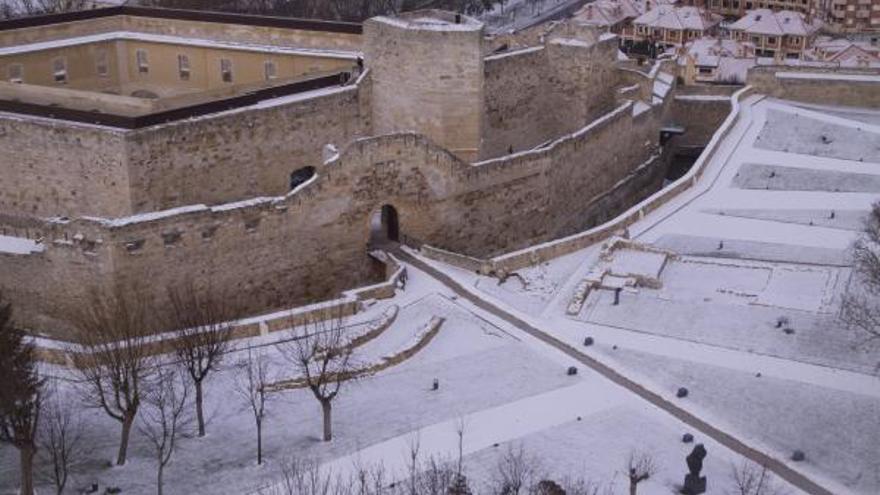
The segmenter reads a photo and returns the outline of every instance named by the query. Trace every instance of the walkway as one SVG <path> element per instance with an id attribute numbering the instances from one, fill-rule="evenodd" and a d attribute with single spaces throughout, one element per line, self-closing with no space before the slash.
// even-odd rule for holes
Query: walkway
<path id="1" fill-rule="evenodd" d="M 813 495 L 832 495 L 831 491 L 818 484 L 803 474 L 791 468 L 784 463 L 746 444 L 732 435 L 713 426 L 620 373 L 616 370 L 585 354 L 541 329 L 526 322 L 499 306 L 491 303 L 476 295 L 447 275 L 432 267 L 401 249 L 397 248 L 393 252 L 402 261 L 410 265 L 408 269 L 417 269 L 424 272 L 450 289 L 456 294 L 483 310 L 507 322 L 522 331 L 557 349 L 600 374 L 614 383 L 621 386 L 735 452 L 757 463 L 765 466 L 776 475 L 802 490 Z"/>

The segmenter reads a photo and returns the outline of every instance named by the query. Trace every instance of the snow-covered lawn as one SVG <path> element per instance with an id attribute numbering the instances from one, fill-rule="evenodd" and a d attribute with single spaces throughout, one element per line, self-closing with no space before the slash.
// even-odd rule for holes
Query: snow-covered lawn
<path id="1" fill-rule="evenodd" d="M 801 191 L 854 192 L 880 193 L 880 175 L 850 173 L 783 166 L 756 164 L 746 164 L 741 167 L 734 180 L 733 186 L 744 189 L 755 189 Z"/>
<path id="2" fill-rule="evenodd" d="M 545 392 L 574 383 L 579 379 L 566 376 L 564 367 L 538 355 L 505 332 L 483 321 L 438 294 L 428 295 L 401 308 L 395 323 L 383 335 L 364 345 L 363 356 L 377 356 L 401 344 L 435 313 L 447 318 L 434 340 L 409 361 L 373 376 L 345 385 L 334 405 L 334 441 L 328 445 L 317 441 L 321 430 L 319 405 L 306 389 L 278 392 L 264 430 L 264 452 L 269 464 L 255 468 L 255 433 L 252 417 L 240 405 L 232 390 L 234 355 L 227 362 L 226 368 L 209 383 L 206 402 L 210 419 L 207 438 L 185 440 L 165 475 L 170 493 L 243 493 L 277 477 L 280 462 L 288 456 L 312 457 L 325 460 L 349 453 L 362 447 L 443 420 Z M 98 481 L 104 486 L 120 486 L 124 493 L 154 493 L 154 466 L 146 442 L 134 432 L 127 466 L 120 468 L 105 466 L 115 454 L 120 426 L 97 410 L 87 411 L 88 432 L 86 436 L 88 451 L 85 464 L 72 486 Z M 0 493 L 15 485 L 17 461 L 12 448 L 3 447 Z M 279 379 L 290 375 L 291 368 L 272 347 L 266 347 Z M 440 381 L 440 391 L 430 391 L 434 378 Z"/>
<path id="3" fill-rule="evenodd" d="M 677 252 L 681 257 L 667 262 L 660 274 L 661 289 L 625 289 L 617 306 L 610 291 L 593 291 L 577 317 L 566 316 L 567 303 L 597 260 L 597 245 L 585 250 L 580 262 L 560 259 L 543 264 L 540 271 L 569 273 L 549 301 L 540 290 L 530 296 L 528 288 L 514 291 L 487 290 L 497 281 L 449 268 L 448 274 L 551 335 L 608 363 L 666 397 L 672 397 L 679 386 L 689 387 L 690 395 L 680 403 L 689 410 L 819 480 L 835 493 L 880 493 L 880 428 L 880 378 L 876 377 L 880 345 L 864 346 L 865 336 L 844 328 L 836 318 L 840 298 L 851 281 L 851 245 L 872 202 L 880 199 L 880 130 L 875 126 L 877 113 L 842 109 L 801 108 L 780 100 L 751 98 L 743 109 L 744 117 L 709 164 L 701 183 L 629 227 L 634 241 Z M 666 432 L 622 405 L 523 439 L 526 450 L 536 450 L 554 468 L 595 480 L 620 479 L 622 450 L 593 431 L 618 421 L 614 430 L 634 431 L 659 450 L 681 448 L 654 436 L 676 438 L 681 432 Z M 481 479 L 489 477 L 503 445 L 471 455 L 479 467 L 471 475 Z M 681 473 L 663 470 L 661 486 L 645 485 L 667 494 Z M 787 460 L 795 448 L 807 452 L 803 464 Z M 524 302 L 531 296 L 546 301 L 540 313 Z M 712 474 L 709 493 L 724 493 L 724 488 L 711 482 L 727 476 Z M 595 339 L 591 347 L 584 346 L 585 336 Z M 652 425 L 649 433 L 639 429 L 641 423 Z M 678 455 L 664 454 L 676 466 Z"/>
<path id="4" fill-rule="evenodd" d="M 552 479 L 578 478 L 604 487 L 612 485 L 618 493 L 624 493 L 628 487 L 625 466 L 634 444 L 638 446 L 636 451 L 651 454 L 657 463 L 657 474 L 638 486 L 640 495 L 665 495 L 677 492 L 687 471 L 685 459 L 696 443 L 703 443 L 708 451 L 703 472 L 708 481 L 708 493 L 726 493 L 734 488 L 730 476 L 732 465 L 741 461 L 711 440 L 665 416 L 659 416 L 649 408 L 627 403 L 595 413 L 539 433 L 529 435 L 519 440 L 484 449 L 465 458 L 467 474 L 477 487 L 490 483 L 497 478 L 498 463 L 511 448 L 516 453 L 521 447 L 525 454 L 534 457 L 532 467 L 539 472 L 545 472 Z M 682 443 L 682 436 L 687 432 L 695 435 L 695 443 Z"/>
<path id="5" fill-rule="evenodd" d="M 665 234 L 652 243 L 658 247 L 671 250 L 681 254 L 708 257 L 802 263 L 825 265 L 845 265 L 849 263 L 850 257 L 845 250 L 822 247 L 806 246 L 777 242 L 767 242 L 747 240 L 721 236 L 717 237 L 709 237 L 678 234 Z"/>
<path id="6" fill-rule="evenodd" d="M 708 209 L 703 211 L 707 213 L 745 218 L 767 220 L 784 223 L 794 223 L 804 225 L 812 225 L 845 230 L 858 231 L 863 229 L 867 211 L 859 210 L 834 210 L 833 217 L 829 209 L 765 209 L 743 208 L 732 208 L 730 209 Z"/>
<path id="7" fill-rule="evenodd" d="M 848 330 L 841 328 L 830 318 L 816 317 L 807 313 L 759 306 L 725 305 L 702 302 L 665 301 L 660 299 L 622 294 L 620 306 L 612 306 L 613 295 L 602 293 L 590 304 L 589 322 L 658 335 L 816 364 L 869 373 L 874 371 L 878 363 L 877 356 L 854 348 L 860 337 Z M 776 320 L 782 316 L 788 317 L 794 333 L 788 334 L 776 327 Z"/>
<path id="8" fill-rule="evenodd" d="M 880 429 L 877 424 L 880 413 L 880 398 L 851 393 L 739 371 L 620 349 L 612 351 L 606 348 L 605 352 L 618 362 L 639 372 L 670 392 L 682 386 L 690 390 L 686 401 L 695 403 L 710 416 L 740 432 L 762 445 L 766 445 L 781 458 L 787 458 L 795 449 L 804 451 L 807 459 L 801 464 L 807 469 L 833 479 L 849 488 L 852 492 L 866 495 L 880 493 Z"/>
<path id="9" fill-rule="evenodd" d="M 821 115 L 809 110 L 792 108 L 788 111 L 772 109 L 767 112 L 767 121 L 756 142 L 756 147 L 784 152 L 843 159 L 864 162 L 873 162 L 874 166 L 880 163 L 880 136 L 876 125 L 853 121 L 828 115 Z"/>

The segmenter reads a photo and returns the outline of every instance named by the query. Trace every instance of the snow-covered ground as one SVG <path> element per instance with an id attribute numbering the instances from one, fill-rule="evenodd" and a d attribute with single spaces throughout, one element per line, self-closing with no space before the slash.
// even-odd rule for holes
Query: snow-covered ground
<path id="1" fill-rule="evenodd" d="M 757 443 L 782 452 L 804 451 L 806 458 L 804 463 L 815 469 L 831 474 L 856 493 L 877 493 L 880 482 L 880 431 L 877 427 L 877 419 L 880 415 L 880 398 L 845 392 L 829 388 L 740 371 L 626 350 L 612 351 L 615 360 L 650 377 L 662 388 L 671 391 L 683 386 L 689 389 L 688 400 Z"/>
<path id="2" fill-rule="evenodd" d="M 807 189 L 781 181 L 776 189 L 744 189 L 734 179 L 749 164 L 842 174 L 880 175 L 880 163 L 854 160 L 853 150 L 871 151 L 868 125 L 847 120 L 848 109 L 800 108 L 785 102 L 751 97 L 742 105 L 743 117 L 724 141 L 698 184 L 629 227 L 634 241 L 673 250 L 680 255 L 664 258 L 625 249 L 607 264 L 617 271 L 649 272 L 661 286 L 625 288 L 616 306 L 611 291 L 593 292 L 577 316 L 565 314 L 575 288 L 599 261 L 600 245 L 519 272 L 500 285 L 497 280 L 431 261 L 474 295 L 607 365 L 651 391 L 838 493 L 880 493 L 877 419 L 880 408 L 880 379 L 874 374 L 880 349 L 855 349 L 858 338 L 835 322 L 840 297 L 850 282 L 847 250 L 875 196 L 868 192 L 845 192 L 824 184 L 820 173 Z M 638 488 L 641 495 L 671 494 L 687 472 L 684 457 L 693 446 L 680 440 L 688 432 L 709 449 L 705 467 L 711 494 L 731 491 L 730 469 L 743 458 L 662 410 L 540 340 L 458 296 L 439 281 L 410 265 L 407 287 L 390 300 L 380 301 L 349 321 L 356 335 L 394 304 L 399 308 L 396 319 L 382 334 L 357 349 L 357 359 L 369 363 L 407 346 L 433 316 L 446 319 L 435 338 L 409 360 L 344 386 L 333 407 L 334 441 L 320 443 L 320 408 L 307 389 L 277 391 L 264 430 L 265 466 L 255 467 L 254 421 L 233 395 L 234 364 L 244 351 L 233 353 L 207 387 L 208 437 L 185 440 L 166 473 L 166 493 L 249 493 L 278 481 L 282 464 L 290 456 L 316 459 L 337 473 L 352 469 L 353 463 L 380 464 L 400 480 L 409 448 L 417 437 L 421 455 L 451 459 L 457 451 L 456 425 L 464 424 L 463 452 L 466 472 L 476 493 L 483 493 L 501 455 L 520 446 L 553 478 L 580 478 L 612 487 L 616 495 L 628 492 L 622 469 L 631 451 L 651 452 L 659 468 L 657 474 Z M 154 493 L 155 466 L 144 438 L 135 431 L 126 467 L 108 467 L 117 445 L 119 426 L 97 410 L 86 411 L 86 454 L 70 485 L 118 486 L 127 494 Z M 828 145 L 801 144 L 777 128 L 784 120 L 778 115 L 801 113 L 799 124 L 827 131 L 861 125 L 863 141 L 836 140 Z M 238 344 L 261 345 L 280 380 L 294 375 L 276 346 L 281 332 Z M 0 493 L 14 493 L 17 458 L 10 446 L 0 446 Z M 807 460 L 797 463 L 788 460 L 794 448 L 805 451 Z M 687 399 L 674 398 L 679 385 L 691 390 Z M 575 376 L 565 373 L 572 364 L 579 368 Z M 50 373 L 66 375 L 63 369 L 47 368 Z M 584 346 L 585 336 L 594 338 L 593 346 Z"/>
<path id="3" fill-rule="evenodd" d="M 632 240 L 680 253 L 664 265 L 659 277 L 661 288 L 625 288 L 616 306 L 612 291 L 593 291 L 577 316 L 564 312 L 577 286 L 597 263 L 596 246 L 522 272 L 525 279 L 539 273 L 568 273 L 563 279 L 554 278 L 553 289 L 498 291 L 492 279 L 437 265 L 457 280 L 539 328 L 589 353 L 668 398 L 680 385 L 691 389 L 688 409 L 820 482 L 835 493 L 880 493 L 880 439 L 876 438 L 880 390 L 880 346 L 863 346 L 864 336 L 845 328 L 837 319 L 840 299 L 851 283 L 850 248 L 873 202 L 880 199 L 880 135 L 876 111 L 797 104 L 752 95 L 743 103 L 743 116 L 721 144 L 700 183 L 629 227 Z M 794 448 L 805 451 L 808 460 L 798 463 L 788 460 Z M 543 446 L 552 433 L 546 432 L 525 443 Z M 594 337 L 595 346 L 583 347 L 584 337 Z M 578 435 L 571 430 L 558 438 Z M 541 304 L 524 304 L 531 297 Z"/>

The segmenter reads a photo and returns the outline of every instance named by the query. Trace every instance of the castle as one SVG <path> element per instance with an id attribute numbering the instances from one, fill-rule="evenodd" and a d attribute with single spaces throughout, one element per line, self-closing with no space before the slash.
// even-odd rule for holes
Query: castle
<path id="1" fill-rule="evenodd" d="M 617 38 L 574 24 L 560 24 L 539 34 L 490 39 L 479 20 L 448 12 L 420 11 L 353 24 L 143 8 L 119 7 L 0 22 L 0 157 L 0 290 L 16 305 L 17 321 L 33 331 L 62 336 L 72 313 L 92 289 L 135 290 L 161 307 L 168 288 L 191 281 L 201 290 L 243 294 L 248 314 L 329 298 L 382 277 L 383 267 L 368 255 L 372 224 L 382 224 L 380 236 L 415 246 L 425 245 L 479 257 L 520 248 L 583 230 L 609 218 L 658 189 L 667 173 L 660 133 L 672 123 L 687 130 L 680 143 L 703 145 L 731 107 L 727 98 L 675 100 L 675 79 L 664 63 L 640 70 L 617 63 Z"/>

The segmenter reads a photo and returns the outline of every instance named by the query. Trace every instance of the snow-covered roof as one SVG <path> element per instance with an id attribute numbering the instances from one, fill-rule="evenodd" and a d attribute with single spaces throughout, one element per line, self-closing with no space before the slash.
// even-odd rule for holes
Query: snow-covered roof
<path id="1" fill-rule="evenodd" d="M 306 56 L 313 56 L 325 58 L 337 58 L 355 60 L 361 53 L 357 52 L 334 50 L 287 47 L 273 44 L 255 44 L 232 41 L 201 39 L 170 35 L 125 31 L 113 31 L 108 32 L 55 40 L 3 47 L 0 47 L 0 55 L 9 55 L 88 44 L 107 41 L 126 40 L 211 48 Z"/>
<path id="2" fill-rule="evenodd" d="M 574 19 L 584 24 L 599 26 L 611 26 L 629 19 L 633 19 L 639 16 L 643 12 L 638 9 L 637 1 L 629 0 L 599 0 L 595 2 L 587 4 L 575 14 Z"/>
<path id="3" fill-rule="evenodd" d="M 756 65 L 756 58 L 744 58 L 722 57 L 719 61 L 718 67 L 716 71 L 716 81 L 744 84 L 746 82 L 748 70 Z"/>
<path id="4" fill-rule="evenodd" d="M 815 20 L 808 22 L 802 13 L 784 10 L 775 12 L 769 9 L 757 9 L 748 11 L 741 19 L 730 25 L 731 30 L 757 34 L 782 36 L 786 35 L 797 36 L 810 36 L 819 30 L 821 23 Z"/>
<path id="5" fill-rule="evenodd" d="M 599 0 L 587 4 L 574 14 L 574 19 L 578 22 L 585 24 L 606 27 L 614 25 L 627 20 L 635 19 L 657 5 L 673 5 L 676 0 Z"/>
<path id="6" fill-rule="evenodd" d="M 867 66 L 872 67 L 880 65 L 880 46 L 862 41 L 854 41 L 846 39 L 836 39 L 824 38 L 814 43 L 813 48 L 809 55 L 818 60 L 838 63 L 841 67 L 862 67 Z"/>
<path id="7" fill-rule="evenodd" d="M 715 67 L 719 65 L 722 58 L 754 58 L 754 45 L 749 42 L 743 42 L 727 39 L 701 38 L 685 44 L 685 50 L 686 54 L 692 57 L 696 66 Z"/>
<path id="8" fill-rule="evenodd" d="M 634 19 L 634 24 L 644 25 L 655 28 L 661 28 L 673 30 L 684 30 L 705 31 L 717 25 L 721 22 L 722 16 L 707 12 L 699 8 L 691 6 L 677 6 L 661 5 Z"/>

